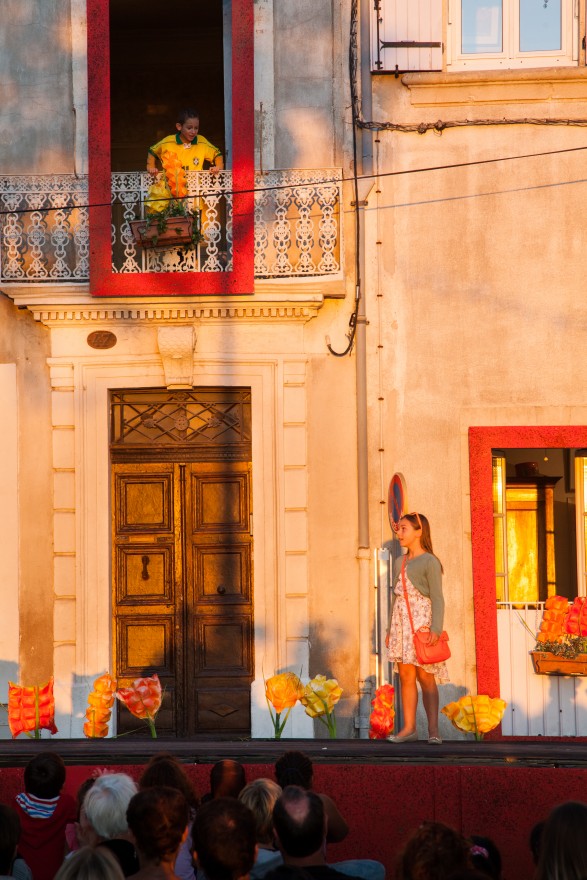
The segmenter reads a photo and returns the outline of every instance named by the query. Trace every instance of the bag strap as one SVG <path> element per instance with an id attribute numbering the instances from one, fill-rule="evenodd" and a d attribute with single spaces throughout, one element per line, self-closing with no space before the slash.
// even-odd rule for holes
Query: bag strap
<path id="1" fill-rule="evenodd" d="M 406 583 L 405 574 L 406 560 L 406 556 L 404 555 L 402 560 L 401 573 L 404 596 L 405 601 L 408 613 L 412 634 L 414 635 L 415 633 L 411 611 L 407 590 Z"/>

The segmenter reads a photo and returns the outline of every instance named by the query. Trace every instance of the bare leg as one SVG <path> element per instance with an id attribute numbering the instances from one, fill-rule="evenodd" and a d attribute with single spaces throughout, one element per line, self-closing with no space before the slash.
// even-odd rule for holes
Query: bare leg
<path id="1" fill-rule="evenodd" d="M 418 696 L 417 692 L 416 673 L 416 667 L 412 664 L 398 663 L 399 672 L 401 687 L 401 697 L 404 721 L 403 729 L 397 733 L 401 736 L 406 736 L 416 731 L 416 713 Z"/>
<path id="2" fill-rule="evenodd" d="M 423 703 L 426 713 L 428 723 L 429 737 L 438 737 L 439 709 L 439 698 L 438 689 L 434 675 L 426 671 L 420 667 L 415 667 L 417 678 L 422 690 Z"/>

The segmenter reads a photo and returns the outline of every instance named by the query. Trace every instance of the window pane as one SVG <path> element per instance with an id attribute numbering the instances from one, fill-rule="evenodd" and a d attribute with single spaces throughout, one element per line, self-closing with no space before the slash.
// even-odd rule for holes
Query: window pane
<path id="1" fill-rule="evenodd" d="M 502 28 L 502 12 L 503 0 L 462 0 L 461 7 L 462 31 L 462 52 L 466 54 L 503 52 Z"/>
<path id="2" fill-rule="evenodd" d="M 561 49 L 561 0 L 520 0 L 520 52 L 544 51 L 550 50 L 555 51 Z"/>

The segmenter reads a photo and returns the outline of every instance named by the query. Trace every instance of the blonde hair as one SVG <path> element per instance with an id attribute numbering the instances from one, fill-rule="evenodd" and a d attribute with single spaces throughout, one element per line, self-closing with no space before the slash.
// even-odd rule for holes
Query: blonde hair
<path id="1" fill-rule="evenodd" d="M 273 841 L 273 810 L 275 803 L 282 793 L 281 787 L 271 779 L 265 778 L 260 778 L 246 785 L 239 794 L 239 800 L 252 811 L 255 819 L 256 836 L 257 842 L 267 844 Z"/>
<path id="2" fill-rule="evenodd" d="M 84 847 L 73 853 L 65 860 L 55 876 L 55 880 L 124 880 L 124 875 L 119 863 L 106 847 L 100 846 L 96 847 Z"/>
<path id="3" fill-rule="evenodd" d="M 420 544 L 423 550 L 435 556 L 439 561 L 442 573 L 444 573 L 444 569 L 440 560 L 433 551 L 430 526 L 428 519 L 425 515 L 417 512 L 404 514 L 399 520 L 407 520 L 413 527 L 416 531 L 421 531 L 420 540 Z"/>

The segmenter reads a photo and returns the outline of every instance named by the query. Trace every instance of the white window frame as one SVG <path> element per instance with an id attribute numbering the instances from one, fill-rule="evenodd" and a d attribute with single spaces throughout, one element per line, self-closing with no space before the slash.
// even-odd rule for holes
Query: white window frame
<path id="1" fill-rule="evenodd" d="M 562 0 L 561 49 L 557 51 L 521 52 L 517 49 L 519 45 L 519 0 L 503 0 L 503 52 L 499 53 L 494 52 L 466 54 L 461 51 L 461 0 L 449 0 L 448 13 L 447 56 L 447 71 L 465 70 L 516 69 L 567 66 L 578 65 L 579 49 L 579 0 Z"/>

